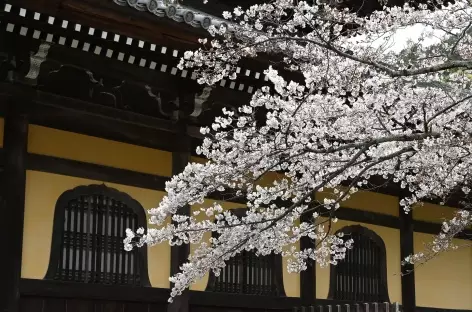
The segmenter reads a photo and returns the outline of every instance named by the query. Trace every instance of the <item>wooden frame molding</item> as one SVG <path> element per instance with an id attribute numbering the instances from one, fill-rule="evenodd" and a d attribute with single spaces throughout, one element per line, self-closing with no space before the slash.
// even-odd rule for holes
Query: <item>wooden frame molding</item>
<path id="1" fill-rule="evenodd" d="M 379 296 L 382 298 L 375 302 L 390 302 L 388 290 L 387 273 L 387 268 L 386 263 L 387 259 L 386 254 L 386 247 L 384 242 L 381 237 L 371 230 L 365 227 L 358 225 L 350 225 L 344 227 L 337 231 L 337 233 L 340 232 L 347 234 L 358 234 L 372 241 L 380 250 L 379 258 L 380 265 L 379 270 L 380 275 Z M 333 298 L 335 295 L 337 284 L 337 271 L 339 267 L 334 265 L 330 265 L 330 281 L 328 299 L 335 300 L 340 300 L 336 298 Z M 355 275 L 360 275 L 367 272 L 361 270 L 361 272 L 356 272 Z M 357 247 L 354 245 L 354 249 Z"/>
<path id="2" fill-rule="evenodd" d="M 175 126 L 178 133 L 178 141 L 172 153 L 172 174 L 174 175 L 182 172 L 190 160 L 190 142 L 189 138 L 186 134 L 187 127 L 184 120 L 179 118 Z M 180 266 L 187 261 L 190 254 L 190 244 L 183 244 L 179 246 L 177 245 L 171 246 L 171 255 L 170 274 L 172 276 L 180 272 Z M 189 290 L 185 290 L 182 295 L 176 298 L 172 303 L 168 305 L 168 312 L 189 312 Z M 191 206 L 186 205 L 180 208 L 180 214 L 190 216 L 191 212 Z"/>
<path id="3" fill-rule="evenodd" d="M 170 293 L 169 289 L 146 287 L 126 287 L 114 285 L 92 284 L 87 284 L 49 280 L 21 279 L 20 286 L 20 292 L 21 296 L 36 297 L 75 298 L 79 297 L 84 298 L 98 300 L 130 301 L 149 302 L 159 302 L 166 303 Z"/>
<path id="4" fill-rule="evenodd" d="M 147 220 L 144 209 L 140 203 L 127 194 L 106 186 L 102 185 L 89 185 L 79 186 L 71 190 L 65 191 L 59 198 L 56 203 L 54 214 L 52 239 L 49 264 L 45 279 L 54 280 L 56 275 L 57 265 L 59 261 L 62 247 L 62 241 L 64 226 L 65 215 L 64 210 L 69 202 L 82 196 L 100 195 L 109 197 L 119 202 L 131 210 L 137 215 L 140 226 L 147 230 Z M 148 274 L 148 267 L 147 248 L 139 248 L 137 253 L 138 257 L 140 284 L 142 286 L 150 286 Z"/>
<path id="5" fill-rule="evenodd" d="M 414 221 L 412 212 L 406 214 L 401 205 L 398 206 L 399 211 L 400 229 L 400 262 L 408 256 L 414 253 Z M 406 265 L 401 267 L 402 272 L 401 279 L 401 284 L 402 304 L 406 312 L 415 311 L 416 307 L 415 280 L 415 276 L 414 267 L 411 265 Z M 399 198 L 401 198 L 407 194 L 401 191 Z"/>
<path id="6" fill-rule="evenodd" d="M 4 173 L 5 189 L 1 189 L 0 208 L 1 212 L 0 225 L 0 231 L 4 240 L 4 244 L 3 249 L 7 251 L 0 272 L 0 283 L 1 287 L 0 300 L 0 311 L 16 312 L 19 311 L 19 288 L 21 273 L 24 218 L 25 200 L 26 170 L 27 140 L 28 142 L 28 120 L 26 114 L 22 112 L 20 103 L 15 101 L 9 103 L 5 120 L 4 133 Z"/>

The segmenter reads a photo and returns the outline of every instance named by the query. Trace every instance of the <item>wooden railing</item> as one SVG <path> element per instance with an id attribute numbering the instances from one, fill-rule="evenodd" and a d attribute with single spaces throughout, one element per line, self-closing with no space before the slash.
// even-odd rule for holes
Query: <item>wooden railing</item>
<path id="1" fill-rule="evenodd" d="M 304 307 L 297 307 L 293 309 L 293 312 L 403 312 L 401 305 L 397 303 L 390 303 L 386 302 L 384 303 L 351 303 L 327 304 L 319 305 Z"/>

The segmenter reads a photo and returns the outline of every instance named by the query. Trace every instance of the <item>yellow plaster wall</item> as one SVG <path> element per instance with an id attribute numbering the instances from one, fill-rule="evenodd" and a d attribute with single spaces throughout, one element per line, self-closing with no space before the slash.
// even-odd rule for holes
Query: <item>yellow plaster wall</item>
<path id="1" fill-rule="evenodd" d="M 382 238 L 386 246 L 387 283 L 390 302 L 397 302 L 401 303 L 401 279 L 400 274 L 401 270 L 400 263 L 400 234 L 399 230 L 385 227 L 362 223 L 351 222 L 351 221 L 340 220 L 334 224 L 333 233 L 345 226 L 358 224 L 367 228 L 373 231 Z M 330 271 L 329 267 L 322 268 L 317 264 L 316 271 L 316 298 L 323 299 L 327 298 L 329 290 L 329 279 Z"/>
<path id="2" fill-rule="evenodd" d="M 398 198 L 394 196 L 377 193 L 373 192 L 365 191 L 360 191 L 350 196 L 352 197 L 345 201 L 341 205 L 342 207 L 355 209 L 373 212 L 390 215 L 397 216 L 399 215 L 398 202 L 399 204 Z M 325 198 L 329 198 L 333 196 L 332 191 L 326 189 L 325 191 L 317 193 L 316 197 L 319 201 Z"/>
<path id="3" fill-rule="evenodd" d="M 43 279 L 48 268 L 52 235 L 54 211 L 56 202 L 62 193 L 81 185 L 100 184 L 104 182 L 35 171 L 27 171 L 26 180 L 24 232 L 23 242 L 22 278 Z M 148 271 L 152 287 L 169 288 L 170 262 L 170 246 L 166 244 L 161 244 L 148 249 Z M 164 195 L 164 192 L 110 183 L 104 183 L 108 186 L 128 194 L 139 202 L 146 210 L 155 206 Z"/>
<path id="4" fill-rule="evenodd" d="M 282 263 L 283 277 L 285 293 L 287 297 L 300 297 L 300 274 L 296 273 L 291 273 L 287 272 L 288 258 L 284 257 L 282 259 Z M 298 250 L 299 250 L 299 243 L 295 245 L 297 251 Z"/>
<path id="5" fill-rule="evenodd" d="M 114 167 L 163 176 L 171 176 L 172 165 L 172 154 L 168 152 L 104 139 L 60 130 L 34 125 L 30 125 L 28 139 L 28 152 L 33 153 L 52 156 Z"/>
<path id="6" fill-rule="evenodd" d="M 300 289 L 299 287 L 300 283 L 299 274 L 291 274 L 286 271 L 287 263 L 288 259 L 284 258 L 282 260 L 283 272 L 283 276 L 284 286 L 285 292 L 288 297 L 300 297 Z M 206 274 L 205 277 L 198 281 L 190 287 L 191 290 L 204 291 L 206 288 L 208 281 L 209 274 Z M 245 205 L 238 203 L 226 202 L 218 201 L 221 206 L 225 209 L 231 209 L 244 208 Z M 210 205 L 216 201 L 212 200 L 206 200 L 203 205 L 193 205 L 191 208 L 192 213 L 197 210 L 206 205 Z M 204 214 L 202 213 L 195 218 L 198 220 L 203 220 L 209 218 Z M 204 233 L 204 241 L 208 241 L 211 235 L 210 233 Z M 193 244 L 190 247 L 190 251 L 193 252 L 198 246 Z M 299 248 L 299 245 L 297 244 L 296 248 Z"/>
<path id="7" fill-rule="evenodd" d="M 448 220 L 452 218 L 457 210 L 451 207 L 444 206 L 428 203 L 423 203 L 422 205 L 418 205 L 414 206 L 413 211 L 413 218 L 416 220 L 438 223 L 442 223 L 444 220 Z"/>
<path id="8" fill-rule="evenodd" d="M 195 156 L 191 156 L 190 158 L 190 162 L 198 163 L 201 164 L 205 164 L 208 160 L 205 158 Z"/>
<path id="9" fill-rule="evenodd" d="M 462 240 L 454 240 L 454 244 L 461 246 L 467 245 L 467 247 L 460 248 L 455 251 L 450 251 L 439 255 L 423 265 L 419 266 L 415 269 L 416 301 L 417 306 L 454 309 L 472 310 L 472 250 L 470 241 Z M 421 252 L 424 248 L 424 244 L 430 242 L 433 236 L 429 234 L 419 233 L 414 233 L 414 252 Z"/>

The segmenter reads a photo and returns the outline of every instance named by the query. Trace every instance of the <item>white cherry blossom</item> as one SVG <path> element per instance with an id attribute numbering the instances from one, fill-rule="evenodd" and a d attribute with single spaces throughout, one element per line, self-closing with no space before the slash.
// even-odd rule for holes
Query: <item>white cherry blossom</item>
<path id="1" fill-rule="evenodd" d="M 472 51 L 472 12 L 470 1 L 460 0 L 431 11 L 424 5 L 387 8 L 366 18 L 319 3 L 313 6 L 304 1 L 275 0 L 268 3 L 223 13 L 229 27 L 209 27 L 210 38 L 204 48 L 185 53 L 178 68 L 190 68 L 198 73 L 198 83 L 212 85 L 225 78 L 236 79 L 238 62 L 246 58 L 261 57 L 272 61 L 264 73 L 271 85 L 257 89 L 249 103 L 242 103 L 237 111 L 224 111 L 210 127 L 200 130 L 206 137 L 197 152 L 210 160 L 204 164 L 191 163 L 165 185 L 167 193 L 156 208 L 149 210 L 151 227 L 145 234 L 128 231 L 124 246 L 167 243 L 174 245 L 193 243 L 197 247 L 179 273 L 171 278 L 173 298 L 212 269 L 217 275 L 226 260 L 243 250 L 252 250 L 261 255 L 276 253 L 289 258 L 288 271 L 295 272 L 305 269 L 309 260 L 324 266 L 342 261 L 348 248 L 355 247 L 356 242 L 333 234 L 332 225 L 336 220 L 336 211 L 344 201 L 362 188 L 373 189 L 372 178 L 381 176 L 385 183 L 397 183 L 408 195 L 400 201 L 407 214 L 415 204 L 428 199 L 445 201 L 453 191 L 467 201 L 472 164 L 472 91 L 471 87 Z M 411 263 L 426 261 L 433 255 L 452 248 L 452 238 L 472 223 L 470 208 L 466 203 L 452 220 L 445 221 L 441 232 L 425 252 L 406 258 Z M 214 193 L 231 194 L 246 198 L 247 212 L 242 218 L 222 209 L 221 203 L 204 201 Z M 401 48 L 392 48 L 392 41 L 399 31 L 420 25 L 424 31 L 401 43 Z M 201 215 L 182 216 L 178 211 L 185 205 L 202 204 Z M 301 250 L 292 247 L 305 235 L 316 241 L 316 248 Z M 259 183 L 269 172 L 279 177 L 269 185 Z M 315 193 L 329 190 L 331 197 L 317 201 Z M 206 241 L 203 234 L 216 231 L 219 237 Z"/>

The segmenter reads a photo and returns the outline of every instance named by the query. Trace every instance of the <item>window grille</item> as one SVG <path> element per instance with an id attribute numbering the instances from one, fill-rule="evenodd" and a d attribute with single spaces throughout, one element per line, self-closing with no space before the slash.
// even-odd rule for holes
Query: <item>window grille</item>
<path id="1" fill-rule="evenodd" d="M 123 242 L 126 228 L 136 229 L 140 226 L 145 226 L 144 210 L 140 204 L 127 195 L 102 185 L 94 185 L 76 188 L 63 194 L 57 202 L 54 223 L 53 243 L 49 268 L 46 278 L 64 281 L 107 284 L 130 285 L 136 286 L 149 284 L 146 265 L 145 248 L 135 248 L 129 252 L 124 251 Z"/>
<path id="2" fill-rule="evenodd" d="M 280 255 L 257 256 L 253 251 L 243 251 L 226 262 L 226 266 L 222 270 L 217 278 L 211 271 L 207 291 L 258 295 L 275 296 L 284 296 L 282 273 L 282 265 Z M 232 210 L 236 214 L 241 214 L 246 210 L 242 209 Z"/>
<path id="3" fill-rule="evenodd" d="M 386 253 L 385 246 L 381 238 L 371 230 L 360 226 L 348 226 L 339 231 L 345 233 L 345 239 L 352 238 L 354 241 L 354 247 L 346 252 L 346 258 L 331 266 L 330 294 L 329 299 L 346 300 L 365 302 L 389 302 L 387 290 L 386 277 Z"/>
<path id="4" fill-rule="evenodd" d="M 278 295 L 274 266 L 274 255 L 264 256 L 257 257 L 254 252 L 244 251 L 230 259 L 227 263 L 226 267 L 222 269 L 219 276 L 214 278 L 213 284 L 210 290 L 217 292 L 236 293 L 266 295 Z"/>

